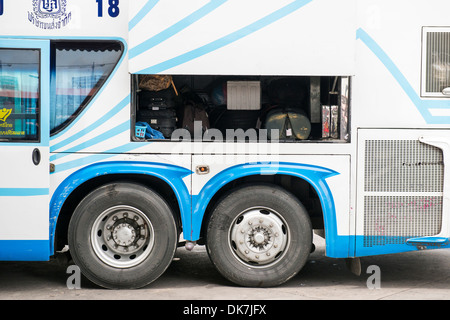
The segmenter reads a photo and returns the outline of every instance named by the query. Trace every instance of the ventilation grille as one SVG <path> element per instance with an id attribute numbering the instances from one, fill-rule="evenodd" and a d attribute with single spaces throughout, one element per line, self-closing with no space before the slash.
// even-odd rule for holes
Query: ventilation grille
<path id="1" fill-rule="evenodd" d="M 438 148 L 424 144 L 416 140 L 365 140 L 364 205 L 364 246 L 369 247 L 390 244 L 403 244 L 408 238 L 434 235 L 440 233 L 442 218 L 442 200 L 444 168 L 442 151 Z"/>
<path id="2" fill-rule="evenodd" d="M 442 196 L 366 196 L 364 200 L 365 204 L 365 209 L 364 247 L 371 247 L 376 245 L 397 244 L 402 244 L 409 238 L 414 237 L 431 236 L 439 233 L 441 228 L 442 216 Z"/>
<path id="3" fill-rule="evenodd" d="M 365 144 L 365 191 L 370 192 L 443 192 L 443 157 L 440 149 L 429 145 L 424 144 L 416 140 L 368 140 Z"/>
<path id="4" fill-rule="evenodd" d="M 441 93 L 443 89 L 450 86 L 450 32 L 426 32 L 426 77 L 425 81 L 426 93 Z"/>

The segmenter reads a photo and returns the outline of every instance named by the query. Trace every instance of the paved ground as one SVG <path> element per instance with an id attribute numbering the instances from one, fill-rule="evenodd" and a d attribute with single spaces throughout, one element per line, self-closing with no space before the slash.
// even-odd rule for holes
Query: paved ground
<path id="1" fill-rule="evenodd" d="M 81 289 L 68 289 L 65 282 L 69 276 L 66 272 L 67 267 L 56 262 L 0 262 L 0 300 L 32 300 L 36 299 L 55 300 L 102 300 L 106 299 L 147 300 L 244 300 L 292 300 L 355 299 L 362 300 L 388 299 L 449 300 L 450 294 L 450 250 L 434 250 L 364 258 L 362 262 L 362 274 L 358 277 L 348 271 L 344 260 L 328 258 L 324 256 L 323 240 L 315 238 L 317 248 L 302 271 L 287 283 L 277 288 L 244 288 L 235 286 L 221 277 L 210 262 L 204 247 L 197 246 L 193 252 L 188 252 L 183 248 L 179 248 L 173 262 L 164 275 L 152 284 L 142 289 L 116 291 L 99 288 L 84 278 L 81 279 Z M 376 265 L 381 269 L 380 289 L 367 289 L 367 281 L 371 274 L 366 274 L 367 266 Z"/>

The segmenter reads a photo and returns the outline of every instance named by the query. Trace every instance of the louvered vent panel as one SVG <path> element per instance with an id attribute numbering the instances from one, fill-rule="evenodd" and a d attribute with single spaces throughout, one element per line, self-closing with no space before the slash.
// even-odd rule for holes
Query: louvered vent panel
<path id="1" fill-rule="evenodd" d="M 440 93 L 445 88 L 450 86 L 450 32 L 429 32 L 425 34 L 427 38 L 426 57 L 426 93 Z"/>
<path id="2" fill-rule="evenodd" d="M 439 233 L 442 220 L 442 200 L 444 165 L 442 151 L 438 148 L 424 144 L 416 140 L 365 140 L 364 201 L 364 247 L 391 244 L 401 244 L 411 237 L 431 236 Z"/>
<path id="3" fill-rule="evenodd" d="M 367 140 L 365 144 L 365 191 L 372 192 L 443 192 L 443 157 L 440 149 L 429 145 L 424 144 L 416 140 Z"/>
<path id="4" fill-rule="evenodd" d="M 431 236 L 439 233 L 441 228 L 442 216 L 442 196 L 366 196 L 364 200 L 365 202 L 365 210 L 364 247 L 371 247 L 376 245 L 397 244 L 402 244 L 409 238 L 414 237 Z"/>

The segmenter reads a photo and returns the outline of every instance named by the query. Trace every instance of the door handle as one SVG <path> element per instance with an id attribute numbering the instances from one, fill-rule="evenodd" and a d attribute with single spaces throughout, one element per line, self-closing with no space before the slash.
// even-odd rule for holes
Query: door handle
<path id="1" fill-rule="evenodd" d="M 39 149 L 37 148 L 35 148 L 32 153 L 32 160 L 33 162 L 36 166 L 39 165 L 39 164 L 41 160 L 41 154 Z"/>

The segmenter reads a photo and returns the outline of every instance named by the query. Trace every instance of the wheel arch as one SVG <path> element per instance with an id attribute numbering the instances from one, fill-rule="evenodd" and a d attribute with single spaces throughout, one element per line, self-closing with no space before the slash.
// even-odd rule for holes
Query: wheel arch
<path id="1" fill-rule="evenodd" d="M 190 221 L 190 197 L 188 189 L 182 179 L 192 173 L 190 170 L 169 164 L 118 161 L 116 162 L 106 162 L 94 164 L 83 168 L 73 173 L 69 176 L 60 184 L 53 194 L 50 204 L 50 252 L 54 254 L 55 251 L 62 248 L 67 242 L 67 231 L 69 222 L 74 210 L 80 201 L 92 191 L 104 184 L 112 182 L 132 182 L 141 184 L 151 188 L 162 196 L 172 208 L 179 226 L 183 226 L 186 221 Z"/>
<path id="2" fill-rule="evenodd" d="M 320 202 L 320 207 L 321 215 L 315 217 L 320 219 L 314 222 L 316 225 L 322 223 L 327 239 L 327 250 L 331 248 L 337 235 L 336 211 L 332 194 L 325 179 L 340 173 L 326 168 L 312 165 L 280 162 L 276 164 L 260 164 L 260 163 L 240 165 L 229 168 L 221 172 L 212 178 L 202 189 L 197 196 L 193 196 L 192 204 L 193 210 L 193 230 L 192 235 L 193 239 L 204 236 L 208 219 L 212 209 L 222 196 L 245 183 L 271 183 L 279 186 L 295 195 L 303 203 L 301 194 L 294 189 L 297 182 L 312 188 Z"/>

